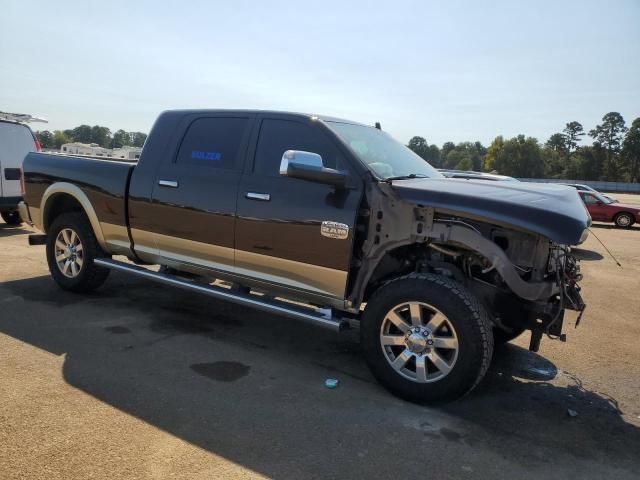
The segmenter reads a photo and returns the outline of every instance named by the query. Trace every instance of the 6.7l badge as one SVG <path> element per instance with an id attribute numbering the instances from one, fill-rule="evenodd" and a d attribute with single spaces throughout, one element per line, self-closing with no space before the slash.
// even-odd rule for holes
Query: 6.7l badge
<path id="1" fill-rule="evenodd" d="M 349 226 L 346 224 L 330 221 L 323 221 L 321 225 L 321 235 L 327 237 L 337 239 L 347 239 L 349 232 Z"/>

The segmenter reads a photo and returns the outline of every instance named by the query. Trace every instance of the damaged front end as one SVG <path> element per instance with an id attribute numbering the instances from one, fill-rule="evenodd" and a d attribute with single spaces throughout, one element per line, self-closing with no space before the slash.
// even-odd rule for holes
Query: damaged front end
<path id="1" fill-rule="evenodd" d="M 364 233 L 361 248 L 361 257 L 357 260 L 350 300 L 354 306 L 366 301 L 369 294 L 391 277 L 412 271 L 429 272 L 450 277 L 462 284 L 482 302 L 494 325 L 494 331 L 503 333 L 506 338 L 513 338 L 525 330 L 531 330 L 530 350 L 537 351 L 543 334 L 564 341 L 566 336 L 562 332 L 565 310 L 578 311 L 577 326 L 585 308 L 580 292 L 579 282 L 582 278 L 577 260 L 566 243 L 559 243 L 540 233 L 482 218 L 457 215 L 452 212 L 424 205 L 393 200 L 395 191 L 383 188 L 381 192 L 370 191 L 368 197 L 370 208 L 362 227 Z M 581 243 L 586 237 L 588 223 L 584 222 L 583 233 L 576 236 L 575 244 Z"/>
<path id="2" fill-rule="evenodd" d="M 549 245 L 545 273 L 540 272 L 540 280 L 551 286 L 551 294 L 534 300 L 524 300 L 513 295 L 506 283 L 506 293 L 488 292 L 486 288 L 480 288 L 480 295 L 489 306 L 493 316 L 495 327 L 507 332 L 527 329 L 531 331 L 529 349 L 537 352 L 543 335 L 565 342 L 567 336 L 563 332 L 565 310 L 572 310 L 578 312 L 575 327 L 579 324 L 586 306 L 581 295 L 581 288 L 579 284 L 582 278 L 578 261 L 568 245 L 561 245 L 542 240 Z M 536 273 L 533 268 L 519 264 L 518 268 L 524 277 L 530 280 Z M 499 287 L 501 282 L 495 278 L 493 285 Z M 477 285 L 468 285 L 472 289 L 478 291 Z"/>
<path id="3" fill-rule="evenodd" d="M 553 244 L 550 250 L 548 266 L 548 275 L 555 279 L 555 285 L 558 291 L 551 303 L 551 311 L 547 313 L 533 327 L 530 349 L 537 352 L 542 334 L 565 341 L 566 337 L 562 332 L 565 309 L 579 312 L 574 326 L 578 326 L 586 306 L 580 294 L 581 289 L 578 283 L 583 279 L 578 262 L 568 246 Z"/>
<path id="4" fill-rule="evenodd" d="M 530 349 L 537 352 L 543 335 L 564 341 L 567 337 L 562 333 L 565 309 L 578 311 L 578 324 L 585 306 L 581 296 L 579 283 L 582 278 L 578 263 L 569 246 L 554 243 L 539 235 L 466 219 L 439 217 L 435 215 L 434 224 L 430 230 L 434 234 L 427 242 L 427 250 L 418 262 L 419 269 L 457 278 L 483 302 L 494 324 L 494 328 L 503 330 L 506 335 L 516 336 L 525 329 L 531 331 Z"/>

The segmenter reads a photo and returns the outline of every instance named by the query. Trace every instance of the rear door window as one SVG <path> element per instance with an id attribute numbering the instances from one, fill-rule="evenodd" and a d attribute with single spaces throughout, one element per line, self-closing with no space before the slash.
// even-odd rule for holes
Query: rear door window
<path id="1" fill-rule="evenodd" d="M 244 135 L 248 126 L 249 119 L 245 118 L 221 117 L 208 117 L 194 120 L 190 125 L 183 139 L 176 158 L 176 163 L 183 166 L 189 165 L 207 168 L 230 170 L 239 170 L 241 154 L 240 149 Z"/>
<path id="2" fill-rule="evenodd" d="M 310 152 L 321 155 L 325 167 L 337 169 L 344 168 L 345 163 L 338 149 L 320 131 L 302 123 L 296 121 L 273 119 L 263 119 L 261 126 L 254 161 L 254 173 L 269 176 L 279 176 L 279 170 L 283 154 L 288 150 L 298 150 Z"/>

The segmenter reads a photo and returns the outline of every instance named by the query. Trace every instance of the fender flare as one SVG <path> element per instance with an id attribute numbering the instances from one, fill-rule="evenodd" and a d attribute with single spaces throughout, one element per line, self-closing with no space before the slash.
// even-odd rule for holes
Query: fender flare
<path id="1" fill-rule="evenodd" d="M 94 233 L 99 244 L 103 249 L 107 248 L 100 223 L 92 205 L 85 193 L 77 186 L 67 182 L 57 182 L 50 185 L 45 191 L 41 200 L 40 208 L 42 225 L 42 229 L 46 234 L 46 224 L 45 219 L 47 218 L 48 210 L 52 204 L 51 200 L 58 194 L 64 194 L 69 195 L 75 199 L 81 206 L 88 218 L 92 227 Z"/>

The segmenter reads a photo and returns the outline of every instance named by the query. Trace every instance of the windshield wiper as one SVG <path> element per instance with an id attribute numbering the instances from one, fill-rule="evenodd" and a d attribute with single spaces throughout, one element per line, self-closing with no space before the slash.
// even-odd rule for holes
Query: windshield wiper
<path id="1" fill-rule="evenodd" d="M 382 181 L 389 182 L 389 183 L 394 180 L 401 180 L 419 178 L 430 178 L 428 175 L 424 174 L 418 174 L 412 173 L 412 174 L 396 176 L 388 177 Z"/>

